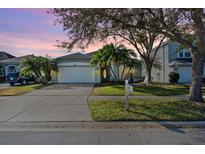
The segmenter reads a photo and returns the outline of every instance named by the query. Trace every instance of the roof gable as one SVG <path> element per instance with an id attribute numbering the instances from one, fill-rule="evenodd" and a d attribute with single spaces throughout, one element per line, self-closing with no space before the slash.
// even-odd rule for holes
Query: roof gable
<path id="1" fill-rule="evenodd" d="M 27 55 L 25 56 L 12 58 L 4 60 L 2 60 L 1 59 L 0 64 L 17 64 L 17 65 L 24 61 L 25 60 L 27 60 L 25 59 L 31 57 L 34 55 Z"/>
<path id="2" fill-rule="evenodd" d="M 0 60 L 11 59 L 9 58 L 14 58 L 16 57 L 12 55 L 2 51 L 0 51 Z"/>

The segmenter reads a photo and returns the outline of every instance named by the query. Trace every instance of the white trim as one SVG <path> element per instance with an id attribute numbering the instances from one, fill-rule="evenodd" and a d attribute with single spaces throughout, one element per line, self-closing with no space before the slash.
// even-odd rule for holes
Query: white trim
<path id="1" fill-rule="evenodd" d="M 12 73 L 14 72 L 10 72 L 9 68 L 12 67 L 16 68 L 15 69 L 14 73 L 15 72 L 17 72 L 17 66 L 15 65 L 8 65 L 7 70 L 8 68 L 8 73 Z"/>

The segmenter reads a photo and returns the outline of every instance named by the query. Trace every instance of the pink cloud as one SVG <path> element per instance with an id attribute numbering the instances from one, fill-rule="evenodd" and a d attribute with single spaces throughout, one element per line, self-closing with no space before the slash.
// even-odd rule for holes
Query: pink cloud
<path id="1" fill-rule="evenodd" d="M 67 53 L 60 50 L 55 46 L 56 44 L 55 40 L 56 36 L 48 35 L 42 35 L 42 37 L 37 37 L 37 35 L 21 34 L 5 32 L 1 33 L 0 34 L 0 40 L 2 40 L 0 43 L 1 50 L 9 50 L 16 51 L 14 52 L 19 56 L 25 55 L 24 52 L 27 53 L 34 53 L 38 55 L 44 55 L 45 57 L 45 52 L 50 55 L 54 57 L 64 55 Z M 18 54 L 19 53 L 21 54 L 18 55 Z M 18 52 L 17 54 L 17 50 Z"/>

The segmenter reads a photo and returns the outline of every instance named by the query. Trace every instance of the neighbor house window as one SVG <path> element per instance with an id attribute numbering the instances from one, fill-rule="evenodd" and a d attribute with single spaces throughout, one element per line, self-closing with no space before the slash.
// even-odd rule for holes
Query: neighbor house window
<path id="1" fill-rule="evenodd" d="M 183 52 L 179 52 L 179 58 L 183 58 L 183 54 L 184 56 Z"/>
<path id="2" fill-rule="evenodd" d="M 1 77 L 5 75 L 5 71 L 3 66 L 0 66 L 0 75 Z"/>
<path id="3" fill-rule="evenodd" d="M 16 67 L 14 66 L 9 66 L 8 68 L 8 72 L 11 73 L 16 72 Z"/>
<path id="4" fill-rule="evenodd" d="M 189 52 L 185 52 L 185 58 L 190 58 L 191 57 L 191 53 Z"/>

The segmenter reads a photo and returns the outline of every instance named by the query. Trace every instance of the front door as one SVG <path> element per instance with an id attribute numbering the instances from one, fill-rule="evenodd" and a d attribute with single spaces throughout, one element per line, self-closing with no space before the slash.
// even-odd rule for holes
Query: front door
<path id="1" fill-rule="evenodd" d="M 101 68 L 101 82 L 109 82 L 110 80 L 110 75 L 106 68 Z"/>

